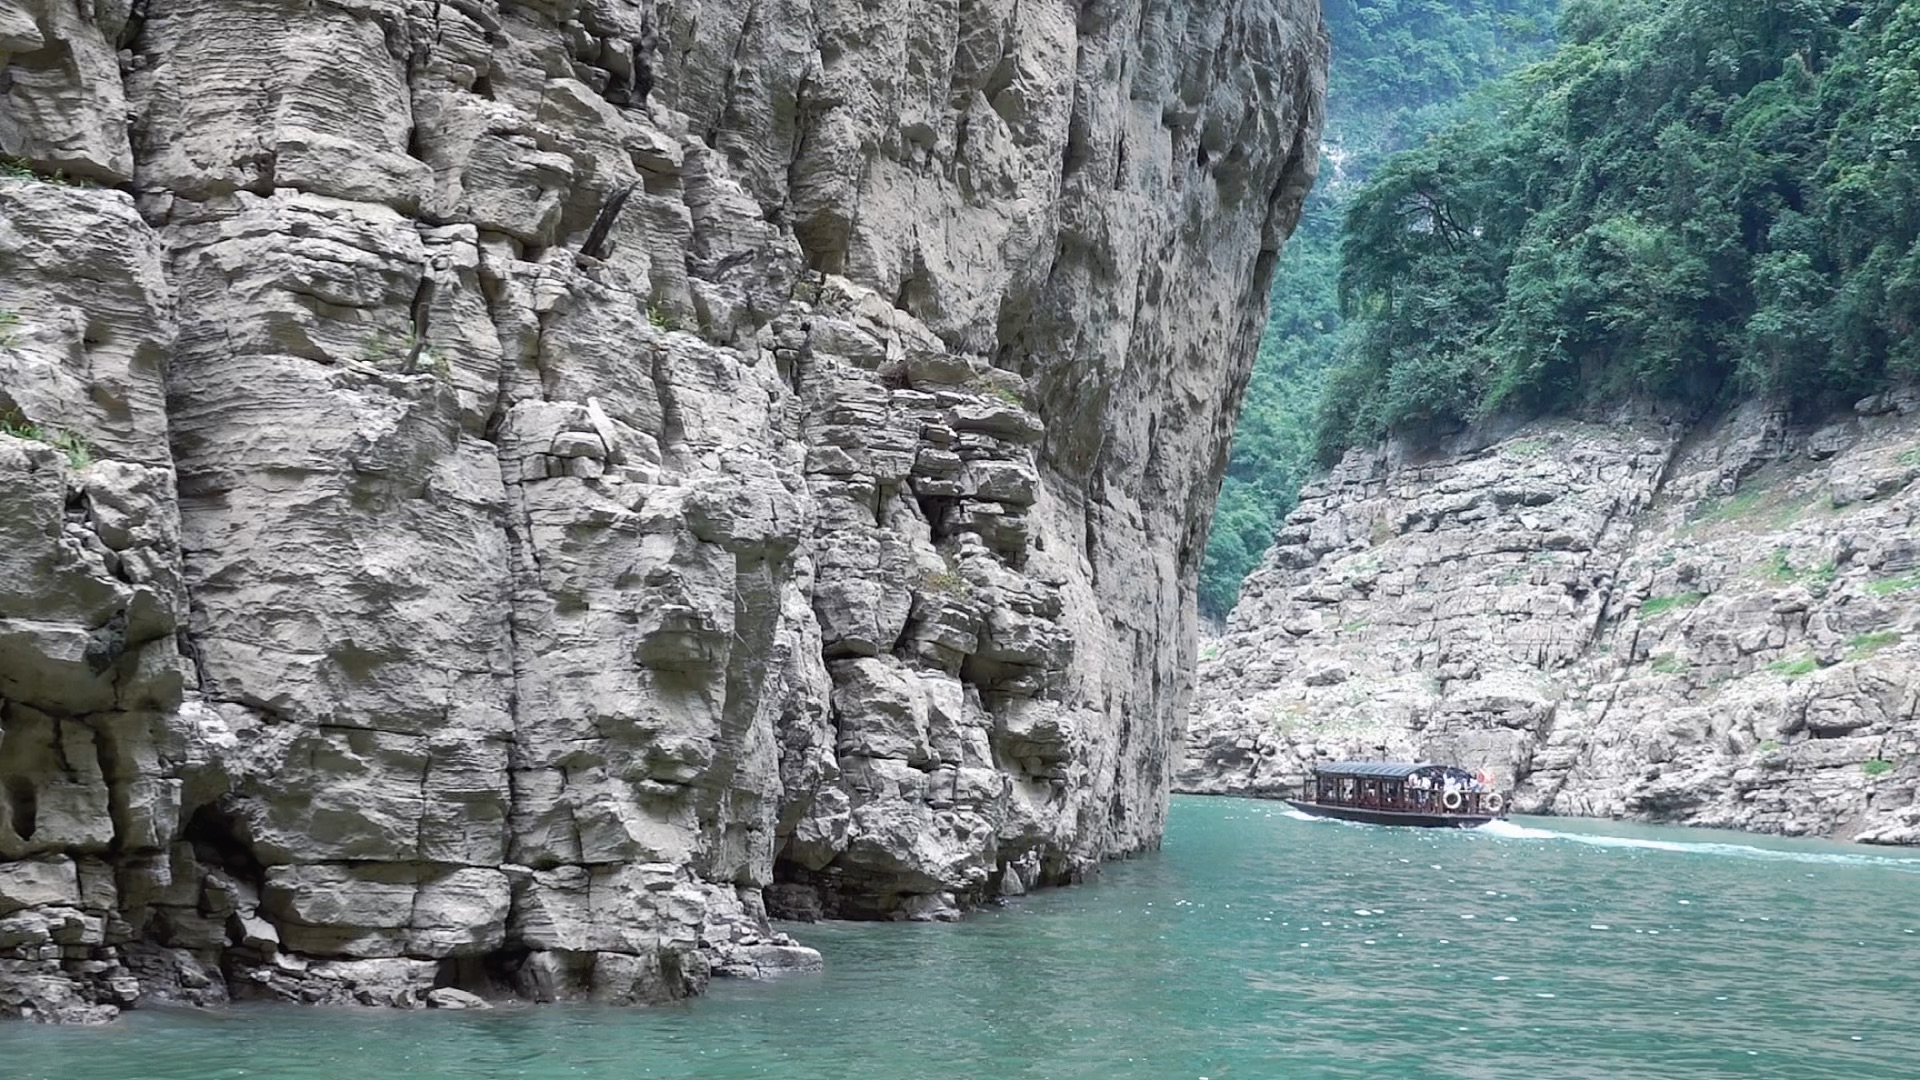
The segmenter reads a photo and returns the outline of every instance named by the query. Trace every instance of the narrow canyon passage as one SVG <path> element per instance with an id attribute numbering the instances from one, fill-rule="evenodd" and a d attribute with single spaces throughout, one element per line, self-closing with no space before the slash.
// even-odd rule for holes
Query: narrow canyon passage
<path id="1" fill-rule="evenodd" d="M 234 1013 L 131 1013 L 117 1030 L 33 1030 L 8 1039 L 10 1074 L 24 1080 L 201 1079 L 209 1061 L 284 1080 L 384 1074 L 433 1080 L 602 1076 L 652 1080 L 834 1080 L 864 1071 L 849 1062 L 885 1062 L 885 1075 L 1037 1080 L 1257 1077 L 1314 1080 L 1536 1075 L 1595 1080 L 1645 1074 L 1703 1080 L 1844 1075 L 1862 1080 L 1904 1080 L 1920 1047 L 1909 1008 L 1920 856 L 1844 845 L 1675 829 L 1530 820 L 1486 831 L 1395 830 L 1295 819 L 1272 803 L 1225 799 L 1176 798 L 1163 852 L 1113 864 L 1096 884 L 1036 894 L 953 925 L 837 924 L 789 928 L 828 957 L 826 972 L 765 983 L 728 983 L 689 1005 L 638 1011 L 577 1006 L 470 1013 L 403 1013 L 250 1007 Z"/>

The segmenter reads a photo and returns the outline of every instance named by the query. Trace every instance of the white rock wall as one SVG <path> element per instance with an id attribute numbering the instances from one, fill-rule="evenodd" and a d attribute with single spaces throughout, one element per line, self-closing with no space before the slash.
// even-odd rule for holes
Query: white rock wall
<path id="1" fill-rule="evenodd" d="M 1401 447 L 1351 455 L 1321 484 L 1309 489 L 1243 593 L 1226 634 L 1202 660 L 1194 720 L 1177 786 L 1195 792 L 1290 794 L 1317 756 L 1429 757 L 1486 769 L 1516 787 L 1521 811 L 1621 817 L 1893 843 L 1920 843 L 1920 394 L 1904 391 L 1863 400 L 1850 414 L 1808 425 L 1759 405 L 1699 428 L 1630 418 L 1605 424 L 1547 421 L 1412 460 Z"/>
<path id="2" fill-rule="evenodd" d="M 215 1002 L 230 995 L 417 1005 L 432 986 L 640 1002 L 694 993 L 712 973 L 751 975 L 818 961 L 767 927 L 766 913 L 938 919 L 988 898 L 1077 879 L 1104 858 L 1156 844 L 1190 677 L 1194 571 L 1275 259 L 1313 175 L 1327 46 L 1310 0 L 856 3 L 837 0 L 8 0 L 0 6 L 0 791 L 0 1013 L 92 1019 L 146 997 Z"/>

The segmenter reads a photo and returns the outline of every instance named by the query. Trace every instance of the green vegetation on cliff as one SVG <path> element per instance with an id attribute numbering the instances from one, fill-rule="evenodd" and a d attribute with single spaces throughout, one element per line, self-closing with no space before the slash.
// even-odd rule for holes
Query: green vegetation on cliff
<path id="1" fill-rule="evenodd" d="M 1335 51 L 1329 81 L 1327 148 L 1320 181 L 1286 250 L 1271 295 L 1271 313 L 1249 384 L 1201 575 L 1200 606 L 1204 615 L 1220 619 L 1232 607 L 1242 579 L 1255 567 L 1314 466 L 1314 408 L 1335 357 L 1342 322 L 1338 295 L 1340 224 L 1356 187 L 1387 154 L 1404 149 L 1457 113 L 1462 94 L 1542 52 L 1558 0 L 1326 0 L 1324 8 Z"/>
<path id="2" fill-rule="evenodd" d="M 1348 323 L 1343 361 L 1329 383 L 1315 436 L 1322 459 L 1390 432 L 1431 433 L 1495 413 L 1551 411 L 1598 400 L 1658 399 L 1702 408 L 1752 394 L 1818 408 L 1920 373 L 1920 83 L 1920 0 L 1567 0 L 1555 56 L 1505 78 L 1491 92 L 1498 112 L 1457 123 L 1380 168 L 1347 209 L 1339 296 Z"/>
<path id="3" fill-rule="evenodd" d="M 1338 155 L 1352 160 L 1364 175 L 1375 158 L 1413 145 L 1451 116 L 1458 99 L 1482 84 L 1540 56 L 1547 46 L 1561 0 L 1324 0 L 1323 9 L 1334 48 L 1329 83 L 1327 144 Z"/>

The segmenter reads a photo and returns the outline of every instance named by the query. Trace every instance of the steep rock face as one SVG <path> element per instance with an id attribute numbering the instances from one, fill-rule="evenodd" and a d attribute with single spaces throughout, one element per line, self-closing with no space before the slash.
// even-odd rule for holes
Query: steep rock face
<path id="1" fill-rule="evenodd" d="M 1193 572 L 1272 268 L 1314 172 L 1326 43 L 1309 0 L 763 6 L 734 0 L 24 0 L 0 18 L 0 464 L 0 1013 L 92 1019 L 145 996 L 211 1002 L 233 995 L 417 1005 L 434 986 L 633 1002 L 682 996 L 716 973 L 753 975 L 818 961 L 770 930 L 766 913 L 942 918 L 980 899 L 1073 880 L 1099 860 L 1156 843 L 1189 679 Z"/>
<path id="2" fill-rule="evenodd" d="M 1702 430 L 1644 420 L 1597 425 L 1563 421 L 1531 425 L 1481 448 L 1451 448 L 1420 462 L 1356 453 L 1304 497 L 1235 609 L 1228 633 L 1201 662 L 1195 717 L 1177 787 L 1200 792 L 1283 793 L 1299 782 L 1315 756 L 1417 756 L 1470 763 L 1517 785 L 1519 809 L 1920 844 L 1920 417 L 1920 396 L 1907 392 L 1869 399 L 1835 422 L 1800 428 L 1760 405 Z"/>

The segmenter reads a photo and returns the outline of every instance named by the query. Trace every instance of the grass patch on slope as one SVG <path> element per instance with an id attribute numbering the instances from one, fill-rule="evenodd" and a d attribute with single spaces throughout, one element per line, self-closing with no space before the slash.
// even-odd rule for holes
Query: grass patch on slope
<path id="1" fill-rule="evenodd" d="M 1706 598 L 1706 594 L 1698 592 L 1689 592 L 1673 596 L 1653 597 L 1643 602 L 1639 610 L 1642 618 L 1653 618 L 1672 611 L 1696 606 Z"/>
<path id="2" fill-rule="evenodd" d="M 1849 640 L 1849 658 L 1857 660 L 1899 643 L 1903 640 L 1903 634 L 1898 631 L 1879 631 L 1857 635 Z"/>
<path id="3" fill-rule="evenodd" d="M 1788 660 L 1776 661 L 1768 665 L 1768 670 L 1790 680 L 1810 674 L 1819 668 L 1818 661 L 1811 655 Z"/>
<path id="4" fill-rule="evenodd" d="M 1868 592 L 1878 596 L 1892 595 L 1920 589 L 1920 571 L 1868 582 L 1865 587 Z"/>
<path id="5" fill-rule="evenodd" d="M 1764 571 L 1766 578 L 1782 584 L 1802 583 L 1817 591 L 1823 590 L 1831 584 L 1837 575 L 1837 567 L 1831 560 L 1808 568 L 1795 567 L 1791 562 L 1789 549 L 1783 547 L 1775 549 Z"/>
<path id="6" fill-rule="evenodd" d="M 93 448 L 85 436 L 78 433 L 40 425 L 27 421 L 19 412 L 0 412 L 0 433 L 26 440 L 40 442 L 53 446 L 65 455 L 71 467 L 76 470 L 87 468 L 95 458 Z"/>

